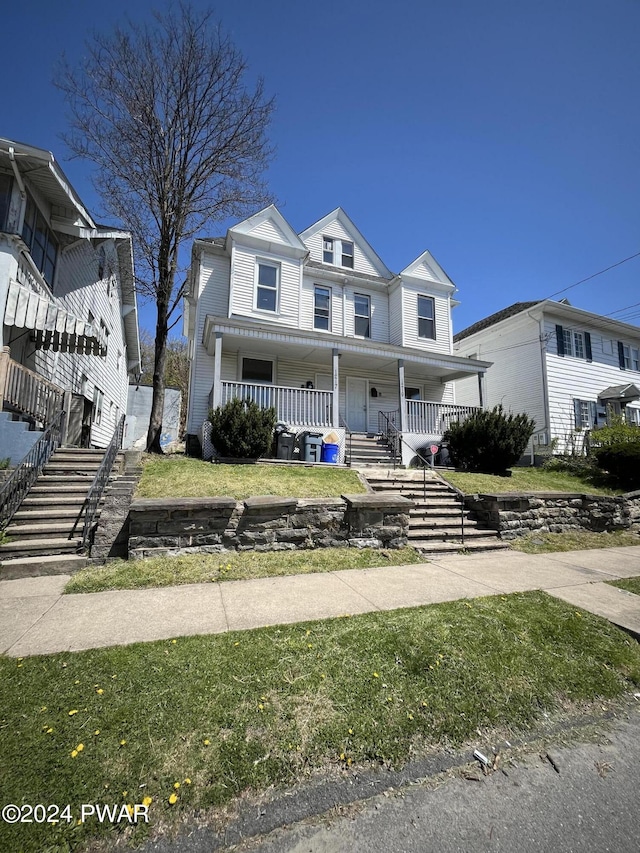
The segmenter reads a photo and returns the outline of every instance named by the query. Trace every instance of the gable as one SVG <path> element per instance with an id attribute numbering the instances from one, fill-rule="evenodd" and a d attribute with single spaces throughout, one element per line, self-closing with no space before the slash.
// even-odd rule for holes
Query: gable
<path id="1" fill-rule="evenodd" d="M 454 288 L 455 286 L 451 280 L 428 250 L 422 254 L 399 274 L 404 278 L 414 278 L 422 281 L 426 281 L 447 286 L 449 288 Z"/>
<path id="2" fill-rule="evenodd" d="M 388 279 L 393 277 L 391 272 L 341 207 L 336 209 L 308 228 L 299 235 L 309 251 L 312 260 L 331 266 L 353 270 L 360 273 Z M 343 240 L 353 244 L 353 267 L 349 267 L 341 263 L 341 244 Z M 328 238 L 334 241 L 334 255 L 332 264 L 324 260 L 324 253 L 323 238 Z"/>
<path id="3" fill-rule="evenodd" d="M 295 232 L 273 204 L 229 229 L 229 235 L 233 238 L 240 238 L 240 241 L 256 246 L 263 246 L 267 243 L 269 247 L 288 249 L 301 256 L 307 253 L 306 247 Z"/>

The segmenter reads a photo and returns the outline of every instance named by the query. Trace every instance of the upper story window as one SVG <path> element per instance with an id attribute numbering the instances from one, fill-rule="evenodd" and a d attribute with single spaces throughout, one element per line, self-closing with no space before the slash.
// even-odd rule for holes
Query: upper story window
<path id="1" fill-rule="evenodd" d="M 420 338 L 435 339 L 435 302 L 433 297 L 422 296 L 420 294 L 417 299 L 418 325 L 418 335 Z"/>
<path id="2" fill-rule="evenodd" d="M 353 269 L 354 267 L 354 246 L 353 242 L 343 240 L 341 243 L 341 266 Z"/>
<path id="3" fill-rule="evenodd" d="M 354 327 L 355 335 L 368 338 L 371 338 L 371 313 L 370 296 L 361 294 L 354 294 Z"/>
<path id="4" fill-rule="evenodd" d="M 557 353 L 561 356 L 571 356 L 592 361 L 592 350 L 590 333 L 563 328 L 561 325 L 556 325 L 556 333 Z"/>
<path id="5" fill-rule="evenodd" d="M 314 288 L 314 328 L 329 331 L 330 327 L 331 295 L 331 290 L 327 287 L 316 285 Z"/>
<path id="6" fill-rule="evenodd" d="M 278 308 L 279 270 L 279 266 L 266 263 L 258 262 L 257 270 L 256 309 L 266 311 L 277 312 Z"/>
<path id="7" fill-rule="evenodd" d="M 22 237 L 36 266 L 49 286 L 52 287 L 57 259 L 58 245 L 56 238 L 30 196 L 27 196 L 27 200 Z"/>
<path id="8" fill-rule="evenodd" d="M 621 342 L 619 347 L 620 351 L 620 367 L 626 370 L 640 371 L 640 348 L 625 344 Z"/>
<path id="9" fill-rule="evenodd" d="M 329 237 L 323 237 L 323 263 L 334 264 L 334 239 Z"/>
<path id="10" fill-rule="evenodd" d="M 7 226 L 7 222 L 12 192 L 13 180 L 11 176 L 4 173 L 0 173 L 0 231 L 5 231 Z"/>

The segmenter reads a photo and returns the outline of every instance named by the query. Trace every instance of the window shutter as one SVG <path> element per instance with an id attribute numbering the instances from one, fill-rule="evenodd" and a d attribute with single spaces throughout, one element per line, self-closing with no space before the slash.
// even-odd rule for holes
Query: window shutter
<path id="1" fill-rule="evenodd" d="M 557 353 L 560 357 L 565 355 L 563 328 L 561 325 L 556 325 Z"/>
<path id="2" fill-rule="evenodd" d="M 573 399 L 574 410 L 574 414 L 575 428 L 578 429 L 581 427 L 581 408 L 579 399 Z"/>
<path id="3" fill-rule="evenodd" d="M 590 411 L 590 426 L 594 428 L 597 424 L 597 405 L 595 401 L 590 401 L 589 405 Z"/>
<path id="4" fill-rule="evenodd" d="M 619 366 L 621 370 L 625 370 L 624 345 L 622 341 L 618 341 L 618 350 Z"/>
<path id="5" fill-rule="evenodd" d="M 590 362 L 592 361 L 592 353 L 591 338 L 590 333 L 586 332 L 584 334 L 585 344 L 586 360 Z"/>

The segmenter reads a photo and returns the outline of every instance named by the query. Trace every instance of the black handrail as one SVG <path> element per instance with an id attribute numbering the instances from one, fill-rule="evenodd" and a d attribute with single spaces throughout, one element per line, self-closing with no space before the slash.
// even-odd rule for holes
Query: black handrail
<path id="1" fill-rule="evenodd" d="M 5 482 L 0 490 L 0 529 L 4 529 L 9 523 L 52 455 L 61 443 L 65 411 L 60 411 L 20 463 Z"/>
<path id="2" fill-rule="evenodd" d="M 103 493 L 110 476 L 117 453 L 121 449 L 124 430 L 125 415 L 122 415 L 117 425 L 110 443 L 105 452 L 104 456 L 91 485 L 84 503 L 84 525 L 80 550 L 84 551 L 91 547 L 89 540 L 92 532 L 94 519 Z"/>
<path id="3" fill-rule="evenodd" d="M 378 411 L 378 418 L 379 430 L 384 437 L 387 443 L 391 444 L 394 457 L 394 471 L 396 453 L 399 452 L 400 448 L 403 443 L 413 452 L 422 463 L 423 471 L 423 496 L 426 503 L 426 471 L 427 465 L 433 469 L 433 455 L 430 462 L 428 460 L 406 442 L 398 428 L 384 412 Z M 461 491 L 451 484 L 447 482 L 447 486 L 452 489 L 460 500 L 461 518 L 461 540 L 463 548 L 465 543 L 464 514 L 464 495 Z M 386 421 L 386 430 L 384 428 Z"/>
<path id="4" fill-rule="evenodd" d="M 339 421 L 340 425 L 344 428 L 347 440 L 346 457 L 348 460 L 347 464 L 351 468 L 352 448 L 352 432 L 346 422 L 342 416 L 340 416 Z"/>

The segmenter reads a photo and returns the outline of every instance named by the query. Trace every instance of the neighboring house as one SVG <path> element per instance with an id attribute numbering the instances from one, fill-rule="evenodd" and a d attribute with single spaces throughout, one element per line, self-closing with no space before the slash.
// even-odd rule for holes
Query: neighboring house
<path id="1" fill-rule="evenodd" d="M 605 425 L 610 412 L 624 415 L 632 423 L 640 424 L 640 328 L 573 307 L 568 301 L 541 300 L 514 304 L 476 323 L 454 336 L 455 352 L 464 357 L 487 359 L 493 363 L 485 378 L 484 403 L 489 407 L 499 404 L 516 413 L 525 412 L 536 420 L 533 444 L 550 446 L 560 453 L 582 452 L 585 434 L 594 427 Z M 457 401 L 470 405 L 478 403 L 477 385 L 467 380 L 456 382 Z"/>
<path id="2" fill-rule="evenodd" d="M 107 447 L 120 416 L 126 412 L 129 376 L 141 372 L 131 234 L 96 224 L 50 152 L 6 139 L 0 139 L 0 310 L 3 322 L 0 332 L 0 390 L 3 414 L 0 418 L 0 456 L 10 455 L 15 464 L 39 436 L 35 431 L 52 422 L 62 410 L 66 411 L 64 441 L 71 445 Z M 6 454 L 7 444 L 13 453 Z"/>
<path id="3" fill-rule="evenodd" d="M 191 368 L 187 432 L 193 446 L 210 409 L 235 397 L 255 399 L 262 407 L 275 406 L 278 418 L 296 430 L 335 431 L 342 441 L 346 427 L 353 432 L 378 434 L 391 428 L 403 433 L 405 459 L 414 455 L 411 450 L 441 436 L 450 420 L 465 416 L 469 410 L 456 406 L 453 379 L 482 376 L 489 364 L 453 355 L 451 314 L 456 287 L 428 251 L 398 274 L 392 273 L 340 207 L 298 235 L 273 205 L 231 228 L 225 237 L 195 241 L 184 313 L 184 335 L 188 337 Z"/>

